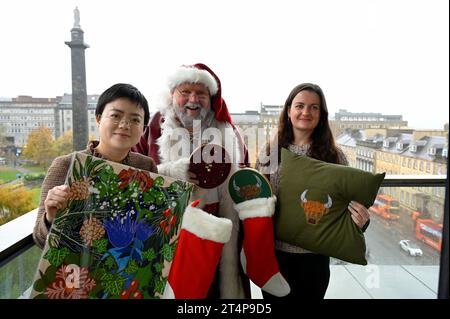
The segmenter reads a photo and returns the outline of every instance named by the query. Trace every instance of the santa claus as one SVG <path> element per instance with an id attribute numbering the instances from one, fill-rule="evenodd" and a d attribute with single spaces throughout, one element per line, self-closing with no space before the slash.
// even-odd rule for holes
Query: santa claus
<path id="1" fill-rule="evenodd" d="M 152 117 L 139 143 L 134 147 L 134 151 L 147 155 L 153 158 L 158 166 L 158 173 L 179 179 L 195 181 L 199 177 L 189 172 L 189 158 L 192 152 L 203 143 L 212 143 L 220 145 L 226 149 L 231 162 L 231 170 L 230 175 L 241 166 L 248 164 L 248 156 L 246 148 L 238 131 L 233 124 L 225 102 L 221 95 L 221 84 L 219 79 L 210 68 L 203 64 L 196 64 L 189 66 L 182 66 L 176 69 L 168 78 L 166 91 L 156 113 Z M 224 244 L 220 259 L 219 266 L 208 294 L 212 298 L 246 298 L 250 297 L 249 283 L 239 262 L 239 254 L 242 243 L 242 237 L 239 216 L 233 206 L 233 202 L 227 190 L 228 182 L 224 182 L 216 188 L 208 188 L 195 187 L 193 198 L 202 199 L 196 207 L 217 217 L 231 220 L 232 225 L 230 239 Z"/>
<path id="2" fill-rule="evenodd" d="M 135 147 L 135 151 L 152 157 L 158 165 L 158 173 L 180 179 L 192 181 L 199 186 L 194 188 L 193 197 L 197 200 L 188 207 L 184 214 L 179 240 L 163 297 L 168 298 L 250 298 L 249 278 L 262 289 L 276 296 L 283 296 L 289 293 L 290 287 L 280 273 L 274 252 L 274 246 L 272 217 L 275 207 L 276 197 L 251 199 L 239 204 L 234 203 L 228 190 L 228 180 L 240 167 L 248 166 L 248 153 L 242 138 L 232 121 L 225 102 L 222 97 L 220 80 L 209 67 L 203 64 L 196 64 L 191 66 L 180 66 L 168 79 L 166 93 L 157 113 L 153 116 L 140 141 Z M 218 145 L 222 147 L 217 154 L 223 155 L 223 148 L 226 156 L 218 156 L 220 164 L 205 164 L 205 173 L 189 159 L 203 153 L 205 143 L 209 145 Z M 223 166 L 224 158 L 230 165 Z M 226 167 L 226 179 L 222 178 Z M 217 177 L 216 184 L 212 177 Z M 201 152 L 194 152 L 195 148 Z"/>

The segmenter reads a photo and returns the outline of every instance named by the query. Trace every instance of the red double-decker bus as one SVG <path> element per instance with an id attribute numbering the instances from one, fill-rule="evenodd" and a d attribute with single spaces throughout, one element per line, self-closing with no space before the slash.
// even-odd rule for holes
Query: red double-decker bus
<path id="1" fill-rule="evenodd" d="M 441 251 L 442 239 L 442 228 L 443 228 L 442 224 L 439 224 L 430 219 L 417 219 L 416 222 L 415 234 L 417 238 L 430 246 L 435 249 L 439 252 Z"/>
<path id="2" fill-rule="evenodd" d="M 430 214 L 427 212 L 418 211 L 414 211 L 411 213 L 411 217 L 415 222 L 418 219 L 428 219 L 430 218 Z"/>
<path id="3" fill-rule="evenodd" d="M 400 217 L 399 212 L 400 208 L 399 201 L 396 199 L 388 195 L 377 195 L 376 199 L 373 205 L 369 209 L 369 211 L 378 215 L 385 219 L 392 220 L 398 220 Z"/>

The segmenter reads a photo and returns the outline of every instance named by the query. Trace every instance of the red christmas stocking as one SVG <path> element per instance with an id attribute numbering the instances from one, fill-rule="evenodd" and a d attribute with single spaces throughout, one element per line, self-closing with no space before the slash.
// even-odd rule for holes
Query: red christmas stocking
<path id="1" fill-rule="evenodd" d="M 235 209 L 239 212 L 239 216 L 244 225 L 244 235 L 243 248 L 241 252 L 241 262 L 245 272 L 253 282 L 263 290 L 275 296 L 281 297 L 289 294 L 290 290 L 289 285 L 280 272 L 277 260 L 275 254 L 274 242 L 273 221 L 272 216 L 275 210 L 276 196 L 269 198 L 258 198 L 246 201 L 235 205 Z"/>
<path id="2" fill-rule="evenodd" d="M 221 255 L 224 244 L 228 242 L 231 235 L 232 223 L 229 219 L 216 217 L 192 206 L 198 204 L 198 200 L 191 205 L 187 207 L 183 217 L 182 225 L 180 235 L 170 270 L 167 282 L 162 299 L 202 299 L 206 297 L 211 284 Z"/>

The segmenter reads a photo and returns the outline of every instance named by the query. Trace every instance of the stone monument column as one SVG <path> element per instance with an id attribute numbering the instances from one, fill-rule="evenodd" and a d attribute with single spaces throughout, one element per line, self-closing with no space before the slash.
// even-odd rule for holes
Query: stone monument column
<path id="1" fill-rule="evenodd" d="M 84 33 L 80 25 L 80 15 L 77 6 L 74 11 L 74 24 L 71 30 L 71 42 L 65 42 L 71 49 L 72 86 L 72 110 L 73 146 L 75 151 L 84 150 L 87 145 L 89 132 L 88 125 L 87 95 L 86 84 L 85 51 L 85 49 L 90 47 L 84 41 Z"/>

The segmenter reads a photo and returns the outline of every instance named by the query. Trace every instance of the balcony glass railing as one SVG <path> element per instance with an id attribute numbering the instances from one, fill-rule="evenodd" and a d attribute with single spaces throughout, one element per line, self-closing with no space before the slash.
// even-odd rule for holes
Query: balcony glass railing
<path id="1" fill-rule="evenodd" d="M 371 210 L 371 223 L 365 234 L 368 265 L 362 266 L 344 263 L 336 259 L 331 260 L 331 279 L 326 298 L 389 298 L 405 298 L 432 299 L 437 298 L 439 277 L 440 253 L 443 232 L 442 227 L 444 215 L 445 191 L 446 176 L 387 176 L 379 192 L 378 207 L 373 206 Z M 0 298 L 15 298 L 26 297 L 36 271 L 41 252 L 34 244 L 31 235 L 37 213 L 36 209 L 0 227 Z M 252 292 L 253 298 L 261 298 L 260 291 L 253 286 Z"/>

